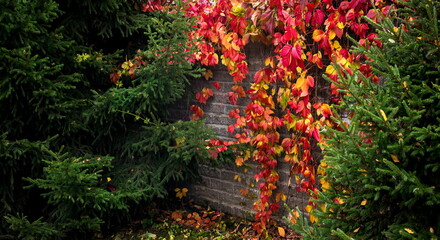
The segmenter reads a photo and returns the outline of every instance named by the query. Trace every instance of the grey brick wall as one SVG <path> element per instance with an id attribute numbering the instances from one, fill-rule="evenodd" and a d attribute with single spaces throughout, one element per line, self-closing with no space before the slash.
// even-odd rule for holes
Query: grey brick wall
<path id="1" fill-rule="evenodd" d="M 253 202 L 258 198 L 259 192 L 257 188 L 258 184 L 253 177 L 256 172 L 255 164 L 250 163 L 253 167 L 245 174 L 243 169 L 232 164 L 216 167 L 206 165 L 200 166 L 201 182 L 190 186 L 188 194 L 195 199 L 196 203 L 214 208 L 228 213 L 247 218 L 252 218 L 253 210 Z M 223 140 L 235 140 L 227 131 L 227 127 L 235 122 L 227 116 L 230 111 L 237 108 L 244 109 L 247 103 L 247 99 L 240 98 L 236 107 L 229 103 L 227 93 L 230 92 L 233 85 L 232 78 L 227 71 L 226 67 L 220 65 L 212 69 L 214 77 L 208 81 L 202 79 L 193 82 L 191 88 L 193 92 L 189 98 L 182 100 L 182 104 L 173 107 L 171 117 L 174 119 L 188 119 L 191 114 L 189 110 L 189 106 L 192 102 L 191 98 L 204 87 L 209 87 L 213 89 L 212 82 L 217 81 L 221 86 L 220 90 L 214 90 L 214 96 L 208 100 L 206 105 L 202 104 L 197 104 L 204 110 L 207 125 L 215 130 L 219 138 Z M 281 160 L 278 165 L 278 171 L 280 178 L 278 189 L 287 195 L 287 204 L 292 208 L 298 206 L 301 208 L 307 204 L 309 198 L 307 194 L 297 192 L 294 178 L 289 180 L 290 166 Z M 271 50 L 262 45 L 252 44 L 245 48 L 248 60 L 249 74 L 243 85 L 246 90 L 254 73 L 264 66 L 264 60 L 270 55 Z M 248 189 L 249 193 L 245 196 L 240 193 L 240 189 Z M 280 210 L 277 214 L 282 215 L 286 213 L 282 206 Z M 234 179 L 236 175 L 240 176 L 241 182 Z"/>

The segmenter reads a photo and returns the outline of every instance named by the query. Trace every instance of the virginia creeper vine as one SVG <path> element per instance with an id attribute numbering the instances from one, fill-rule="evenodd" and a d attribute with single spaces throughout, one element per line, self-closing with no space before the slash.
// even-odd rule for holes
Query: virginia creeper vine
<path id="1" fill-rule="evenodd" d="M 320 185 L 327 185 L 322 179 L 317 183 L 317 159 L 313 158 L 312 151 L 317 144 L 323 141 L 319 131 L 324 125 L 332 126 L 331 118 L 332 114 L 330 104 L 337 104 L 340 96 L 336 84 L 331 84 L 329 91 L 331 96 L 329 101 L 323 101 L 314 91 L 326 86 L 321 76 L 323 74 L 337 83 L 337 74 L 332 64 L 338 64 L 350 74 L 353 69 L 358 69 L 375 82 L 378 78 L 372 75 L 368 62 L 362 55 L 350 53 L 346 34 L 350 35 L 363 45 L 375 44 L 380 46 L 381 42 L 371 30 L 371 26 L 364 18 L 377 21 L 377 10 L 386 15 L 390 9 L 390 3 L 382 0 L 353 0 L 349 1 L 327 0 L 268 0 L 264 1 L 243 0 L 193 1 L 187 0 L 185 4 L 188 17 L 195 17 L 198 21 L 190 35 L 195 41 L 198 50 L 189 61 L 197 61 L 207 67 L 221 63 L 226 66 L 234 84 L 228 95 L 230 103 L 236 105 L 238 98 L 245 97 L 250 99 L 245 110 L 234 109 L 228 115 L 236 121 L 227 130 L 237 139 L 236 143 L 248 143 L 255 149 L 251 154 L 251 159 L 259 164 L 255 178 L 259 183 L 260 196 L 253 206 L 256 212 L 254 228 L 260 233 L 265 233 L 271 214 L 279 208 L 279 201 L 286 197 L 273 197 L 279 178 L 276 168 L 280 158 L 291 164 L 291 174 L 295 177 L 299 192 L 316 192 Z M 244 47 L 251 41 L 260 42 L 272 48 L 273 52 L 265 61 L 265 66 L 255 73 L 249 89 L 245 89 L 243 82 L 249 71 Z M 213 88 L 204 88 L 196 95 L 196 99 L 203 104 L 221 87 L 214 81 Z M 148 1 L 144 11 L 167 10 L 161 1 Z M 204 113 L 200 106 L 192 105 L 193 119 L 200 119 Z M 231 144 L 215 139 L 211 144 L 216 145 L 226 145 Z M 208 69 L 205 74 L 206 79 L 212 78 L 212 72 Z M 127 65 L 123 65 L 123 69 L 129 72 Z M 322 167 L 318 174 L 325 174 Z M 280 133 L 287 130 L 287 135 Z M 311 217 L 312 222 L 318 219 Z"/>

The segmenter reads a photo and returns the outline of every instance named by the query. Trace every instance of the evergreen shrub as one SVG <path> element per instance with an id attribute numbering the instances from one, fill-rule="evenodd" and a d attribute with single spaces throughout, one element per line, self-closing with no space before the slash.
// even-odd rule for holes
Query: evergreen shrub
<path id="1" fill-rule="evenodd" d="M 310 225 L 304 215 L 300 215 L 297 223 L 290 225 L 308 239 L 438 239 L 440 231 L 440 180 L 439 176 L 440 136 L 440 54 L 439 19 L 440 5 L 439 1 L 420 0 L 398 1 L 391 18 L 385 18 L 378 24 L 374 24 L 383 47 L 381 48 L 372 44 L 368 46 L 356 46 L 353 51 L 367 56 L 375 74 L 379 76 L 380 82 L 375 83 L 355 69 L 351 75 L 339 67 L 340 82 L 336 82 L 344 95 L 340 104 L 333 109 L 339 129 L 327 129 L 325 133 L 327 138 L 319 171 L 326 171 L 321 180 L 322 188 L 314 202 L 316 208 L 309 214 L 318 218 L 316 223 Z M 336 113 L 349 113 L 345 118 Z"/>
<path id="2" fill-rule="evenodd" d="M 174 2 L 175 13 L 159 12 L 141 12 L 143 1 L 92 0 L 84 1 L 77 0 L 61 1 L 46 0 L 36 1 L 12 1 L 0 0 L 0 76 L 0 166 L 2 173 L 0 177 L 0 212 L 1 216 L 0 237 L 27 239 L 90 238 L 93 232 L 107 229 L 135 214 L 136 205 L 149 205 L 153 199 L 166 197 L 170 184 L 185 181 L 196 176 L 198 163 L 210 159 L 206 140 L 212 136 L 202 122 L 181 122 L 169 123 L 166 108 L 183 97 L 191 79 L 200 76 L 200 70 L 187 60 L 193 50 L 188 44 L 188 33 L 191 26 L 179 1 Z M 132 68 L 129 75 L 127 66 L 132 67 L 128 59 L 140 59 L 145 63 Z M 110 77 L 115 73 L 120 73 L 120 79 L 114 83 Z M 136 121 L 143 116 L 143 122 Z"/>

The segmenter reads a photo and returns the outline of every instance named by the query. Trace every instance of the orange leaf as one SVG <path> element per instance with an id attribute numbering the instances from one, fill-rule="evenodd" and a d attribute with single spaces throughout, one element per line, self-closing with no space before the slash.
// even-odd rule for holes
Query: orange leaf
<path id="1" fill-rule="evenodd" d="M 180 221 L 181 220 L 183 216 L 182 217 L 182 212 L 178 211 L 174 211 L 176 212 L 172 212 L 171 216 L 173 220 L 178 221 Z"/>
<path id="2" fill-rule="evenodd" d="M 203 75 L 205 78 L 207 80 L 213 77 L 213 72 L 209 69 L 207 69 Z"/>
<path id="3" fill-rule="evenodd" d="M 246 94 L 242 86 L 236 85 L 235 85 L 230 88 L 238 94 L 238 97 L 245 97 L 246 95 Z"/>
<path id="4" fill-rule="evenodd" d="M 287 200 L 287 196 L 284 194 L 280 192 L 280 194 L 279 192 L 276 196 L 276 200 L 277 202 L 283 200 L 281 201 L 286 201 Z"/>
<path id="5" fill-rule="evenodd" d="M 247 189 L 242 188 L 240 189 L 239 190 L 240 194 L 244 196 L 248 195 L 249 194 L 249 190 Z"/>
<path id="6" fill-rule="evenodd" d="M 244 158 L 242 157 L 237 157 L 235 161 L 236 165 L 238 166 L 242 166 L 244 161 Z"/>
<path id="7" fill-rule="evenodd" d="M 315 42 L 318 42 L 322 40 L 325 36 L 324 31 L 317 29 L 315 31 L 314 29 L 313 35 L 312 37 Z"/>
<path id="8" fill-rule="evenodd" d="M 312 211 L 313 207 L 314 206 L 308 205 L 305 207 L 305 211 L 308 213 L 310 213 Z"/>
<path id="9" fill-rule="evenodd" d="M 284 228 L 280 227 L 278 227 L 278 232 L 281 237 L 285 237 L 286 233 L 285 235 L 285 231 Z"/>
<path id="10" fill-rule="evenodd" d="M 312 214 L 310 214 L 310 222 L 312 223 L 316 223 L 318 220 L 318 218 Z"/>
<path id="11" fill-rule="evenodd" d="M 193 226 L 197 223 L 196 222 L 195 220 L 188 220 L 187 223 L 188 225 Z"/>

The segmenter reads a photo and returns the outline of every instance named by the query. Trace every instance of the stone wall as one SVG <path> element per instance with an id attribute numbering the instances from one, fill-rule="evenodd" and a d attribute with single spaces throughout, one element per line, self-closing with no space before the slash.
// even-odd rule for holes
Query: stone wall
<path id="1" fill-rule="evenodd" d="M 253 177 L 256 172 L 256 165 L 249 161 L 252 168 L 245 173 L 243 168 L 238 167 L 232 164 L 214 167 L 215 166 L 201 166 L 200 171 L 202 182 L 192 185 L 189 189 L 189 194 L 194 198 L 196 203 L 239 216 L 251 219 L 253 202 L 258 198 L 259 192 L 257 188 L 258 184 Z M 189 106 L 192 102 L 191 98 L 194 99 L 195 93 L 200 91 L 204 87 L 208 87 L 214 89 L 212 82 L 219 82 L 221 87 L 218 91 L 214 90 L 214 96 L 208 100 L 206 105 L 202 104 L 197 104 L 205 111 L 206 124 L 217 132 L 219 139 L 224 140 L 235 140 L 227 131 L 227 127 L 235 122 L 227 116 L 230 111 L 237 108 L 241 109 L 245 109 L 247 102 L 246 98 L 240 98 L 237 105 L 230 104 L 227 93 L 230 92 L 233 85 L 231 77 L 223 65 L 219 64 L 220 65 L 212 69 L 214 77 L 208 81 L 203 79 L 193 82 L 191 88 L 192 93 L 187 100 L 182 100 L 182 104 L 172 109 L 172 117 L 175 119 L 188 119 L 191 114 L 189 110 Z M 287 204 L 292 208 L 298 206 L 301 208 L 307 204 L 308 198 L 306 194 L 296 192 L 295 180 L 289 178 L 290 166 L 281 160 L 278 165 L 278 171 L 280 178 L 278 189 L 287 195 Z M 270 54 L 271 50 L 262 45 L 252 44 L 246 48 L 250 74 L 243 84 L 246 90 L 254 73 L 263 67 L 264 61 Z M 283 215 L 283 207 L 278 214 Z M 239 176 L 240 182 L 236 176 Z"/>

